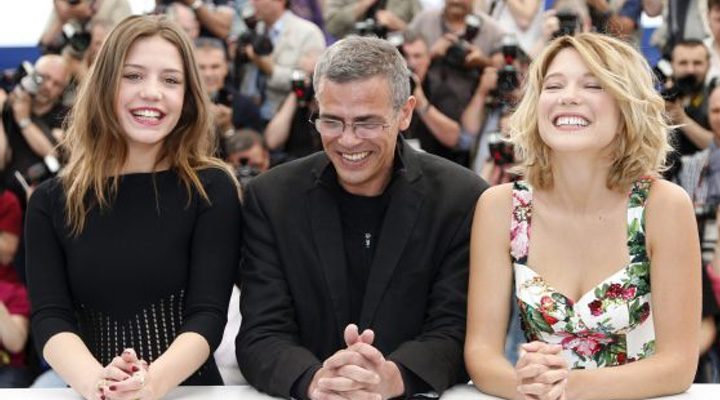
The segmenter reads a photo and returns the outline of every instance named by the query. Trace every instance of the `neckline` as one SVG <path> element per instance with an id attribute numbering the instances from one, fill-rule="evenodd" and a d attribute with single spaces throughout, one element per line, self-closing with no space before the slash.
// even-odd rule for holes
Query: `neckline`
<path id="1" fill-rule="evenodd" d="M 594 294 L 595 290 L 622 273 L 626 273 L 629 268 L 636 263 L 628 263 L 589 289 L 585 292 L 581 294 L 579 298 L 575 300 L 547 282 L 544 277 L 528 265 L 518 262 L 512 264 L 516 267 L 522 267 L 540 279 L 545 285 L 549 291 L 560 295 L 567 300 L 567 302 L 573 309 L 575 305 L 582 303 L 583 299 L 590 294 Z"/>
<path id="2" fill-rule="evenodd" d="M 631 187 L 626 196 L 626 211 L 625 215 L 626 235 L 625 241 L 628 252 L 628 262 L 607 277 L 602 280 L 583 293 L 575 300 L 549 283 L 545 278 L 527 263 L 530 252 L 530 228 L 532 220 L 530 216 L 527 221 L 528 226 L 525 232 L 527 245 L 526 253 L 523 257 L 525 264 L 518 259 L 513 261 L 513 266 L 522 266 L 542 281 L 551 292 L 559 294 L 568 301 L 572 308 L 587 296 L 594 293 L 596 289 L 622 273 L 626 273 L 629 268 L 637 263 L 633 261 L 633 255 L 630 244 L 633 238 L 630 232 L 631 221 L 630 220 L 630 210 L 634 208 L 633 203 L 633 194 L 643 190 L 638 186 L 650 178 L 643 177 L 634 182 Z M 529 195 L 527 206 L 531 216 L 533 208 L 533 190 L 531 185 L 525 181 L 520 181 L 513 185 L 520 184 L 520 189 L 513 188 L 513 191 L 518 190 L 528 191 Z M 643 211 L 647 198 L 647 192 L 642 201 Z M 515 214 L 513 210 L 513 219 Z"/>

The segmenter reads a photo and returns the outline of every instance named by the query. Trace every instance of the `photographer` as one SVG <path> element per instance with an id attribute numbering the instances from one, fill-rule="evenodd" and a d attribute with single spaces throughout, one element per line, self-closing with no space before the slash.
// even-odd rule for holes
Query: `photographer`
<path id="1" fill-rule="evenodd" d="M 326 0 L 325 5 L 326 30 L 337 38 L 341 38 L 353 32 L 357 23 L 371 18 L 377 27 L 385 31 L 404 31 L 407 25 L 423 8 L 418 0 Z"/>
<path id="2" fill-rule="evenodd" d="M 458 152 L 457 148 L 461 137 L 460 124 L 446 115 L 431 103 L 432 94 L 429 90 L 431 86 L 430 79 L 427 74 L 430 66 L 430 55 L 428 45 L 422 36 L 412 31 L 406 31 L 403 36 L 402 53 L 412 74 L 412 94 L 416 99 L 416 104 L 410 126 L 404 134 L 407 138 L 419 140 L 420 147 L 427 152 L 455 161 L 460 157 L 464 156 L 464 152 Z"/>
<path id="3" fill-rule="evenodd" d="M 480 68 L 490 64 L 489 54 L 495 44 L 500 43 L 503 33 L 502 28 L 486 14 L 471 15 L 472 0 L 447 0 L 444 9 L 423 11 L 412 22 L 409 29 L 415 32 L 421 32 L 429 44 L 432 62 L 428 72 L 429 81 L 426 87 L 431 103 L 448 118 L 458 121 L 473 95 L 473 90 L 477 85 L 480 75 Z M 469 153 L 466 149 L 456 153 L 455 161 L 464 166 L 469 166 Z"/>
<path id="4" fill-rule="evenodd" d="M 532 59 L 541 53 L 548 43 L 559 36 L 566 35 L 574 35 L 580 32 L 589 32 L 591 29 L 591 20 L 588 5 L 584 2 L 577 0 L 556 0 L 552 8 L 543 13 L 542 34 L 531 48 L 529 55 Z"/>
<path id="5" fill-rule="evenodd" d="M 299 68 L 293 72 L 292 84 L 293 90 L 287 97 L 264 131 L 265 142 L 270 151 L 274 154 L 288 161 L 306 156 L 322 149 L 322 144 L 318 133 L 313 125 L 308 123 L 311 118 L 318 110 L 312 83 L 312 76 L 317 59 L 320 55 L 320 51 L 314 51 L 302 57 L 299 62 Z"/>
<path id="6" fill-rule="evenodd" d="M 271 161 L 269 152 L 263 141 L 262 136 L 254 130 L 248 129 L 240 129 L 224 139 L 223 145 L 228 150 L 224 160 L 231 165 L 240 184 L 243 188 L 250 179 L 268 170 L 271 166 Z"/>
<path id="7" fill-rule="evenodd" d="M 256 36 L 266 35 L 272 50 L 266 53 L 265 48 L 258 48 L 259 41 L 253 38 L 253 43 L 243 45 L 239 45 L 239 51 L 250 61 L 243 69 L 242 93 L 256 99 L 261 111 L 261 117 L 266 122 L 272 118 L 281 103 L 291 91 L 292 71 L 297 68 L 298 62 L 302 55 L 312 51 L 322 51 L 325 47 L 325 40 L 322 32 L 316 25 L 293 14 L 288 8 L 289 0 L 269 0 L 261 2 L 254 2 L 255 8 L 255 16 L 259 22 L 254 30 Z"/>
<path id="8" fill-rule="evenodd" d="M 234 132 L 234 128 L 251 128 L 257 130 L 262 129 L 262 122 L 260 118 L 258 107 L 253 103 L 251 99 L 236 92 L 236 90 L 226 83 L 228 72 L 228 63 L 224 46 L 220 40 L 214 38 L 202 37 L 195 40 L 195 55 L 206 90 L 213 104 L 210 109 L 213 114 L 216 131 L 219 137 L 229 136 Z"/>
<path id="9" fill-rule="evenodd" d="M 48 53 L 60 53 L 68 42 L 68 33 L 75 34 L 81 32 L 88 33 L 86 24 L 97 19 L 110 22 L 111 28 L 132 13 L 127 0 L 53 0 L 53 9 L 40 40 L 40 46 Z"/>
<path id="10" fill-rule="evenodd" d="M 664 84 L 663 96 L 666 100 L 666 112 L 672 123 L 681 127 L 674 131 L 674 141 L 675 153 L 671 153 L 675 157 L 693 154 L 699 150 L 707 148 L 712 141 L 713 133 L 709 130 L 708 115 L 708 92 L 711 85 L 704 84 L 709 67 L 709 52 L 700 40 L 690 39 L 680 41 L 672 48 L 671 57 L 672 75 L 669 81 Z M 665 175 L 672 178 L 682 166 L 678 159 Z"/>
<path id="11" fill-rule="evenodd" d="M 476 139 L 473 147 L 471 169 L 482 175 L 487 170 L 488 160 L 506 168 L 513 163 L 503 158 L 498 158 L 498 154 L 492 154 L 491 147 L 503 143 L 496 140 L 498 135 L 491 137 L 492 134 L 503 133 L 502 123 L 502 117 L 511 111 L 522 96 L 522 87 L 530 60 L 520 49 L 513 35 L 506 35 L 503 39 L 502 45 L 491 55 L 492 65 L 485 68 L 471 100 L 461 118 L 462 129 L 468 135 Z"/>
<path id="12" fill-rule="evenodd" d="M 57 162 L 54 147 L 63 135 L 61 128 L 67 109 L 61 103 L 62 95 L 68 83 L 69 75 L 67 65 L 60 55 L 47 55 L 38 59 L 31 73 L 7 95 L 7 99 L 3 101 L 5 93 L 0 89 L 0 104 L 2 111 L 0 115 L 1 129 L 0 134 L 6 137 L 10 153 L 10 162 L 7 166 L 5 180 L 8 188 L 16 194 L 23 204 L 27 194 L 24 188 L 14 176 L 14 172 L 19 171 L 31 185 L 47 177 L 49 173 L 56 172 Z M 45 161 L 49 155 L 55 161 L 54 166 Z"/>
<path id="13" fill-rule="evenodd" d="M 168 7 L 176 2 L 184 5 L 190 8 L 195 14 L 200 25 L 199 37 L 214 37 L 224 41 L 230 34 L 234 15 L 234 9 L 230 7 L 231 1 L 227 0 L 156 0 L 156 10 L 159 12 L 166 12 Z"/>

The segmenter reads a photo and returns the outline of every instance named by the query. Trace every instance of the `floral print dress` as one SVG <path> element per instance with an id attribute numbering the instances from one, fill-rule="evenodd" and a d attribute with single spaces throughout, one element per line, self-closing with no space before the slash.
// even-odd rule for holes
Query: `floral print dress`
<path id="1" fill-rule="evenodd" d="M 642 179 L 635 183 L 629 195 L 627 216 L 629 263 L 623 268 L 601 282 L 575 302 L 546 283 L 542 277 L 527 265 L 532 209 L 532 191 L 529 185 L 522 181 L 514 183 L 512 198 L 513 206 L 511 230 L 511 254 L 513 261 L 516 299 L 519 307 L 523 331 L 528 341 L 540 341 L 553 344 L 561 344 L 565 358 L 572 369 L 587 369 L 620 365 L 644 358 L 653 354 L 655 349 L 655 335 L 651 308 L 650 281 L 650 263 L 645 249 L 644 218 L 644 207 L 651 183 L 651 179 Z"/>

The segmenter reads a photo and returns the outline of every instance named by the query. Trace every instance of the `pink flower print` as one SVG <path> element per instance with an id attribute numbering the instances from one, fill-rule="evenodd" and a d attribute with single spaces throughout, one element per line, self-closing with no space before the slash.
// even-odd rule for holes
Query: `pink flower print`
<path id="1" fill-rule="evenodd" d="M 571 350 L 580 356 L 585 357 L 589 357 L 594 355 L 600 351 L 605 345 L 612 342 L 612 339 L 601 333 L 585 330 L 575 334 L 567 333 L 562 334 L 564 337 L 560 344 L 561 344 L 563 348 Z"/>
<path id="2" fill-rule="evenodd" d="M 610 299 L 617 299 L 623 297 L 624 291 L 622 287 L 619 283 L 613 283 L 608 287 L 606 291 L 605 296 Z"/>
<path id="3" fill-rule="evenodd" d="M 588 306 L 592 315 L 594 316 L 598 316 L 602 315 L 603 311 L 603 304 L 601 300 L 597 299 L 593 301 L 588 305 Z"/>
<path id="4" fill-rule="evenodd" d="M 515 199 L 517 206 L 524 208 L 528 207 L 530 203 L 532 196 L 530 191 L 528 190 L 516 190 L 514 191 L 513 192 L 513 198 Z"/>
<path id="5" fill-rule="evenodd" d="M 529 226 L 526 220 L 518 222 L 513 220 L 511 228 L 511 255 L 516 259 L 521 259 L 527 255 L 529 244 Z"/>
<path id="6" fill-rule="evenodd" d="M 551 326 L 558 322 L 560 320 L 549 313 L 557 308 L 553 300 L 550 296 L 545 295 L 541 298 L 540 303 L 540 311 L 543 318 L 547 323 Z"/>
<path id="7" fill-rule="evenodd" d="M 650 312 L 650 308 L 649 303 L 646 302 L 641 305 L 640 312 L 639 323 L 643 323 L 649 316 Z"/>
<path id="8" fill-rule="evenodd" d="M 638 289 L 634 286 L 631 286 L 623 290 L 622 297 L 625 300 L 630 300 L 634 298 Z"/>

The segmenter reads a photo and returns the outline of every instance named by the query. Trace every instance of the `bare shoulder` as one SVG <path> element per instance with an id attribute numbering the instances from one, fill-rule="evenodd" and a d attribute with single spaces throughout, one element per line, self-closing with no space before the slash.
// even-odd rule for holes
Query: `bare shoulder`
<path id="1" fill-rule="evenodd" d="M 484 191 L 478 200 L 476 211 L 475 218 L 487 226 L 487 223 L 494 228 L 498 228 L 502 225 L 508 225 L 510 220 L 512 209 L 512 197 L 513 183 L 500 184 L 502 185 L 493 186 Z"/>
<path id="2" fill-rule="evenodd" d="M 693 210 L 692 202 L 684 189 L 676 184 L 663 179 L 656 179 L 652 184 L 646 206 L 646 213 L 647 217 L 655 215 L 664 219 L 677 213 L 684 213 Z"/>
<path id="3" fill-rule="evenodd" d="M 654 243 L 672 243 L 681 234 L 696 235 L 696 222 L 693 205 L 687 193 L 680 186 L 665 180 L 657 179 L 652 184 L 646 206 L 645 215 L 647 238 L 652 248 Z"/>

